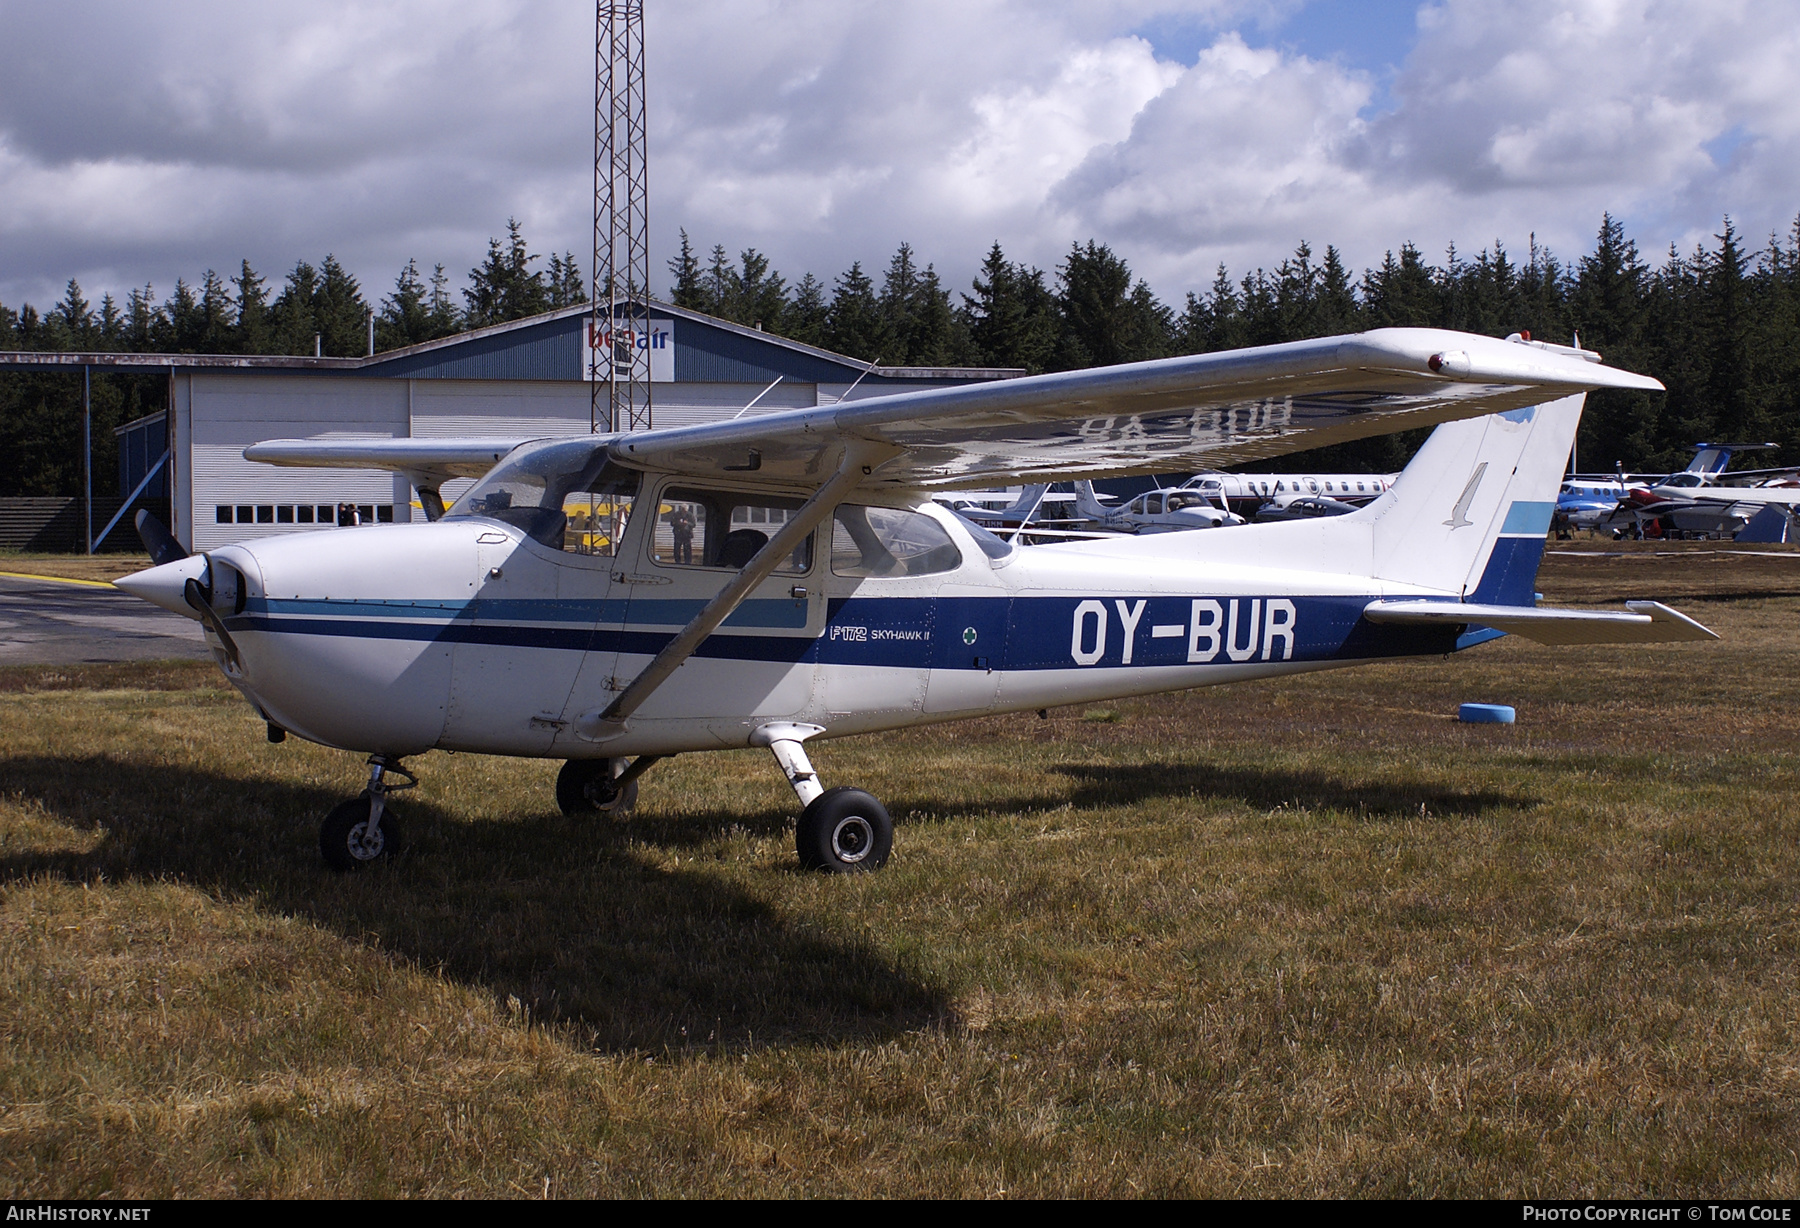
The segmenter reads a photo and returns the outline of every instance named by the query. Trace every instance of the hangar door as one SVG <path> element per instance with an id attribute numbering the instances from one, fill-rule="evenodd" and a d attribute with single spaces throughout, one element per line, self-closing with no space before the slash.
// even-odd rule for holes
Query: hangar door
<path id="1" fill-rule="evenodd" d="M 386 439 L 408 434 L 407 386 L 404 380 L 262 374 L 196 372 L 189 377 L 185 407 L 178 404 L 178 437 L 185 433 L 189 466 L 178 474 L 191 518 L 190 548 L 202 550 L 257 537 L 313 530 L 336 523 L 343 508 L 359 520 L 407 520 L 409 494 L 404 480 L 379 471 L 282 468 L 246 462 L 241 451 L 252 443 L 279 438 Z"/>

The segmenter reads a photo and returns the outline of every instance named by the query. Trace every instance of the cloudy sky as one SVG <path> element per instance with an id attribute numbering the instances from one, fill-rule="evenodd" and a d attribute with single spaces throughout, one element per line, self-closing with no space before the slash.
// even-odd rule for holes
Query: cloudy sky
<path id="1" fill-rule="evenodd" d="M 1566 257 L 1583 253 L 1608 208 L 1651 255 L 1707 239 L 1728 212 L 1756 242 L 1800 213 L 1800 25 L 1788 0 L 1036 0 L 647 0 L 653 233 L 659 287 L 680 226 L 702 247 L 762 248 L 792 281 L 809 269 L 828 280 L 855 259 L 879 266 L 903 239 L 960 286 L 995 239 L 1013 256 L 1051 269 L 1071 242 L 1094 237 L 1119 249 L 1167 300 L 1204 286 L 1221 260 L 1236 273 L 1277 262 L 1301 240 L 1337 244 L 1356 269 L 1410 238 L 1436 257 L 1450 241 L 1471 252 L 1497 239 L 1521 253 L 1531 233 Z M 572 0 L 309 0 L 302 2 L 0 0 L 0 302 L 50 304 L 73 274 L 92 297 L 251 262 L 273 282 L 298 259 L 333 253 L 378 296 L 408 257 L 445 264 L 457 283 L 513 215 L 537 251 L 588 252 L 591 205 L 592 7 Z"/>

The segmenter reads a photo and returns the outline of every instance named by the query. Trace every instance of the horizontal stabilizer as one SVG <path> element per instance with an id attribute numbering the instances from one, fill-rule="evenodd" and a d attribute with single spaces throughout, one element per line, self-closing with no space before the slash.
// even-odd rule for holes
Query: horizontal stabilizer
<path id="1" fill-rule="evenodd" d="M 1400 601 L 1378 600 L 1365 607 L 1362 615 L 1373 623 L 1430 626 L 1470 625 L 1487 627 L 1544 644 L 1557 645 L 1682 642 L 1715 639 L 1719 636 L 1692 619 L 1658 602 L 1627 601 L 1627 612 L 1548 609 L 1505 605 L 1487 605 L 1442 601 Z"/>

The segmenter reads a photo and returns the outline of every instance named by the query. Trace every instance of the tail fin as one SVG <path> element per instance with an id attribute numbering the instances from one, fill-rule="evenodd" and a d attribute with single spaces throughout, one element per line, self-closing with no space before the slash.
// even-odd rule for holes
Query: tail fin
<path id="1" fill-rule="evenodd" d="M 1048 484 L 1034 484 L 1025 486 L 1017 499 L 1011 504 L 995 513 L 996 518 L 1015 519 L 1027 523 L 1036 512 L 1049 488 Z"/>
<path id="2" fill-rule="evenodd" d="M 1099 502 L 1094 493 L 1093 483 L 1089 481 L 1076 481 L 1074 485 L 1076 496 L 1076 514 L 1087 520 L 1105 521 L 1114 514 L 1115 509 L 1109 509 Z"/>
<path id="3" fill-rule="evenodd" d="M 1490 604 L 1528 606 L 1534 603 L 1535 580 L 1564 468 L 1583 409 L 1583 393 L 1540 405 L 1439 426 L 1386 494 L 1358 515 L 1370 520 L 1373 575 L 1379 579 L 1456 593 L 1465 600 Z"/>

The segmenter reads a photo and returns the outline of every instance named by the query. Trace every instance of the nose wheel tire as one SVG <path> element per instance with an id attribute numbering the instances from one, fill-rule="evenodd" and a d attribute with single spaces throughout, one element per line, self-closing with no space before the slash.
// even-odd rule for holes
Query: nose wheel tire
<path id="1" fill-rule="evenodd" d="M 380 822 L 371 831 L 369 794 L 365 791 L 358 798 L 342 803 L 330 812 L 320 827 L 320 846 L 323 857 L 332 869 L 342 872 L 353 871 L 380 859 L 391 857 L 400 851 L 401 839 L 399 821 L 390 803 L 385 805 Z"/>
<path id="2" fill-rule="evenodd" d="M 877 870 L 885 864 L 892 850 L 893 822 L 881 802 L 867 792 L 842 785 L 824 792 L 805 808 L 797 825 L 796 842 L 800 861 L 805 868 L 837 873 L 854 873 Z"/>
<path id="3" fill-rule="evenodd" d="M 627 818 L 634 808 L 639 784 L 634 778 L 621 789 L 613 782 L 618 770 L 623 767 L 623 761 L 608 759 L 567 761 L 559 773 L 556 784 L 556 798 L 560 809 L 566 816 L 577 817 L 605 814 L 618 819 Z"/>

